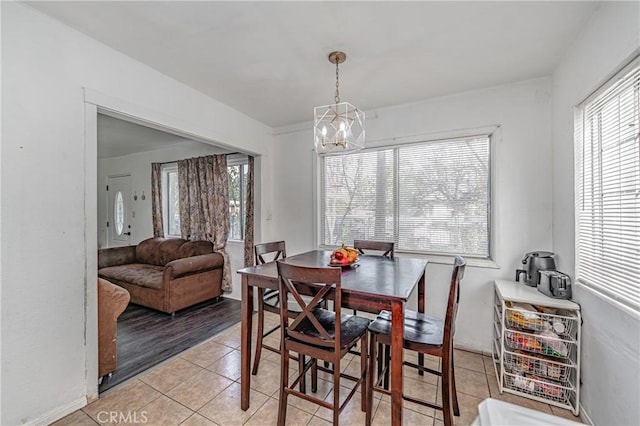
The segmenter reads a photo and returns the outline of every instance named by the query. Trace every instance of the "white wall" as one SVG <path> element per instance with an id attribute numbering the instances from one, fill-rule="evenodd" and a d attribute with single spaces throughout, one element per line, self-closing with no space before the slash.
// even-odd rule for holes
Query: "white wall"
<path id="1" fill-rule="evenodd" d="M 429 134 L 498 125 L 502 126 L 494 143 L 493 207 L 494 219 L 496 269 L 469 267 L 464 279 L 456 333 L 456 344 L 476 350 L 490 351 L 492 330 L 492 280 L 497 279 L 513 279 L 523 253 L 533 250 L 551 249 L 552 242 L 551 209 L 551 79 L 539 79 L 501 86 L 425 101 L 413 104 L 377 110 L 377 118 L 366 119 L 368 145 L 387 142 L 392 138 Z M 274 171 L 273 236 L 287 240 L 288 254 L 314 248 L 314 207 L 312 171 L 313 163 L 311 123 L 299 131 L 300 127 L 278 130 L 275 139 Z M 451 267 L 439 264 L 429 264 L 427 271 L 427 310 L 440 316 L 444 311 Z"/>
<path id="2" fill-rule="evenodd" d="M 554 73 L 553 113 L 553 225 L 553 246 L 558 255 L 560 267 L 574 276 L 575 256 L 574 174 L 573 137 L 573 108 L 581 102 L 627 62 L 640 47 L 640 2 L 603 2 Z M 582 346 L 582 405 L 594 424 L 621 425 L 636 425 L 640 423 L 640 323 L 638 316 L 631 316 L 582 287 L 575 286 L 575 298 L 581 305 L 584 320 Z"/>
<path id="3" fill-rule="evenodd" d="M 1 271 L 2 287 L 1 315 L 2 399 L 0 424 L 47 423 L 86 403 L 86 396 L 96 396 L 97 349 L 96 345 L 95 276 L 85 264 L 94 266 L 97 229 L 97 207 L 95 203 L 97 160 L 85 159 L 85 152 L 95 153 L 95 134 L 86 136 L 92 145 L 85 145 L 85 106 L 82 88 L 88 88 L 118 102 L 131 105 L 180 129 L 249 153 L 270 155 L 272 147 L 271 129 L 59 23 L 20 3 L 2 2 L 2 211 Z M 268 204 L 268 187 L 262 186 L 262 200 Z M 89 320 L 85 330 L 85 314 Z M 96 118 L 86 117 L 89 123 Z"/>

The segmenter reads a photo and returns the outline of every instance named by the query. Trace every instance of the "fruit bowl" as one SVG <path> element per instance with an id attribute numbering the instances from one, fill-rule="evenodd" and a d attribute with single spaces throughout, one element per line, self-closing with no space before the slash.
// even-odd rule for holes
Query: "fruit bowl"
<path id="1" fill-rule="evenodd" d="M 359 261 L 360 260 L 356 258 L 354 261 L 347 263 L 342 263 L 342 261 L 337 260 L 333 258 L 332 258 L 329 263 L 328 265 L 330 266 L 339 267 L 344 267 L 342 268 L 350 267 L 358 263 Z"/>
<path id="2" fill-rule="evenodd" d="M 359 252 L 355 248 L 347 247 L 343 244 L 341 247 L 336 249 L 332 252 L 329 264 L 331 266 L 335 266 L 348 267 L 353 265 L 358 262 L 358 256 Z"/>

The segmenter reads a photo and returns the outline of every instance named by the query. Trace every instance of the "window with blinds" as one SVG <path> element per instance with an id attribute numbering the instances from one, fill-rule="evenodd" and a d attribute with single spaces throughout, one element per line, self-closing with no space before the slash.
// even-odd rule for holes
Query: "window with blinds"
<path id="1" fill-rule="evenodd" d="M 397 251 L 490 258 L 490 135 L 442 140 L 368 150 L 346 155 L 323 157 L 321 163 L 320 216 L 320 241 L 322 245 L 331 246 L 350 243 L 356 239 L 395 241 Z"/>
<path id="2" fill-rule="evenodd" d="M 640 311 L 640 125 L 639 117 L 640 100 L 640 59 L 631 64 L 601 90 L 588 99 L 576 111 L 576 220 L 577 260 L 576 277 L 579 282 L 600 292 L 635 310 Z"/>

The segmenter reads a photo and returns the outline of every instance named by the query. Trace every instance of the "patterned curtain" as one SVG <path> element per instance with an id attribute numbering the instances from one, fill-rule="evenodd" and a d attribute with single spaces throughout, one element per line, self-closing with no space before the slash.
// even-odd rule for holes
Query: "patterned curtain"
<path id="1" fill-rule="evenodd" d="M 227 292 L 231 291 L 231 272 L 228 258 L 225 249 L 229 233 L 229 202 L 227 164 L 226 155 L 219 155 L 194 158 L 178 161 L 178 177 L 181 230 L 182 238 L 194 241 L 199 240 L 211 241 L 214 247 L 214 251 L 219 252 L 224 258 L 222 289 Z"/>
<path id="2" fill-rule="evenodd" d="M 161 181 L 162 174 L 161 173 L 161 163 L 151 163 L 152 171 L 151 175 L 152 189 L 152 213 L 153 233 L 154 237 L 164 237 L 162 210 Z"/>
<path id="3" fill-rule="evenodd" d="M 244 245 L 244 263 L 245 267 L 252 266 L 254 265 L 253 245 L 254 245 L 254 156 L 248 156 L 248 170 L 246 182 L 247 189 L 246 190 L 246 201 L 245 222 Z"/>

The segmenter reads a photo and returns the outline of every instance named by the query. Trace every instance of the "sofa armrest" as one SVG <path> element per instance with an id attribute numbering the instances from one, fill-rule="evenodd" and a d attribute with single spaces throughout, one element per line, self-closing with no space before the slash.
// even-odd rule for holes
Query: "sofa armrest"
<path id="1" fill-rule="evenodd" d="M 209 253 L 211 254 L 199 255 L 175 260 L 170 262 L 166 265 L 164 274 L 165 278 L 173 279 L 183 275 L 195 273 L 208 270 L 222 268 L 224 261 L 222 255 L 215 253 Z"/>
<path id="2" fill-rule="evenodd" d="M 112 283 L 104 279 L 98 278 L 98 328 L 99 378 L 115 370 L 117 366 L 117 319 L 121 313 L 125 310 L 130 300 L 130 295 L 127 290 Z"/>
<path id="3" fill-rule="evenodd" d="M 136 256 L 135 254 L 136 246 L 127 246 L 125 247 L 121 247 L 102 249 L 98 250 L 98 269 L 113 266 L 127 264 L 136 263 Z"/>
<path id="4" fill-rule="evenodd" d="M 98 278 L 98 304 L 100 313 L 99 317 L 103 320 L 110 320 L 115 321 L 126 308 L 130 300 L 130 295 L 127 290 L 104 279 Z"/>

